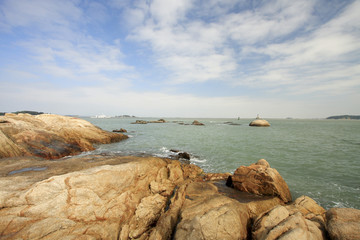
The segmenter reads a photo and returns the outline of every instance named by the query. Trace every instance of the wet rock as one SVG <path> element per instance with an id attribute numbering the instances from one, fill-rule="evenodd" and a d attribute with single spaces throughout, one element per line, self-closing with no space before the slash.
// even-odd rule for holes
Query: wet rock
<path id="1" fill-rule="evenodd" d="M 116 129 L 112 131 L 114 132 L 127 133 L 127 130 L 123 128 L 119 129 Z"/>
<path id="2" fill-rule="evenodd" d="M 351 240 L 360 239 L 360 210 L 356 209 L 348 208 L 331 208 L 326 212 L 327 226 L 327 230 L 331 240 Z"/>
<path id="3" fill-rule="evenodd" d="M 277 196 L 281 199 L 286 203 L 291 201 L 291 195 L 288 186 L 276 169 L 270 167 L 269 163 L 266 160 L 262 159 L 256 163 L 249 166 L 242 166 L 236 169 L 234 173 L 231 177 L 232 182 L 235 189 L 246 192 L 262 195 Z"/>
<path id="4" fill-rule="evenodd" d="M 133 124 L 146 124 L 149 122 L 142 120 L 135 120 L 137 121 L 130 123 Z"/>
<path id="5" fill-rule="evenodd" d="M 179 154 L 178 152 L 178 157 L 183 159 L 190 160 L 190 154 L 186 152 L 180 152 Z"/>
<path id="6" fill-rule="evenodd" d="M 0 149 L 0 158 L 20 156 L 37 156 L 48 159 L 54 159 L 64 157 L 64 156 L 77 154 L 83 151 L 90 151 L 95 149 L 93 144 L 108 143 L 120 141 L 127 138 L 125 135 L 108 132 L 101 129 L 82 119 L 72 117 L 68 117 L 50 114 L 43 114 L 34 116 L 29 114 L 7 114 L 4 116 L 0 117 L 0 121 L 7 121 L 7 124 L 0 124 L 0 142 L 2 147 Z"/>

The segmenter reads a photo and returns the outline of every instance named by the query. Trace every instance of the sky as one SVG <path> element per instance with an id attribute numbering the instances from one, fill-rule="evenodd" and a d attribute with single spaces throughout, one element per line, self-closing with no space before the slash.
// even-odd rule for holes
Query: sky
<path id="1" fill-rule="evenodd" d="M 31 110 L 57 114 L 94 115 L 104 114 L 110 116 L 127 114 L 148 117 L 216 117 L 221 118 L 254 117 L 258 114 L 265 118 L 318 118 L 346 114 L 360 115 L 360 1 L 330 0 L 268 0 L 264 1 L 216 0 L 111 0 L 104 1 L 77 0 L 0 0 L 0 112 L 12 112 L 22 110 Z"/>

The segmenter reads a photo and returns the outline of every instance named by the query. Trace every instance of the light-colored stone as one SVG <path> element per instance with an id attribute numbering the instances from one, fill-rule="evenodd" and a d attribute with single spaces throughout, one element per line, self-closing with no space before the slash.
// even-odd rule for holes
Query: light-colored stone
<path id="1" fill-rule="evenodd" d="M 217 188 L 213 185 L 209 183 L 196 182 L 194 183 L 190 183 L 187 188 L 184 204 L 181 210 L 180 219 L 181 219 L 176 228 L 174 239 L 247 239 L 247 226 L 250 218 L 245 205 L 242 204 L 237 201 L 221 195 L 217 193 Z"/>
<path id="2" fill-rule="evenodd" d="M 256 163 L 249 166 L 242 166 L 237 169 L 232 176 L 232 183 L 235 189 L 246 192 L 262 195 L 277 196 L 281 199 L 286 203 L 291 201 L 291 194 L 287 184 L 281 176 L 276 169 L 270 167 L 268 163 L 265 159 L 261 159 Z"/>
<path id="3" fill-rule="evenodd" d="M 43 158 L 52 159 L 64 157 L 64 156 L 77 154 L 83 151 L 95 150 L 93 144 L 98 143 L 109 143 L 119 141 L 127 138 L 126 135 L 108 132 L 101 129 L 82 119 L 51 114 L 43 114 L 34 116 L 27 114 L 7 114 L 4 116 L 0 116 L 0 158 L 20 156 L 38 156 Z"/>
<path id="4" fill-rule="evenodd" d="M 177 184 L 184 182 L 183 176 L 198 176 L 190 173 L 191 169 L 197 172 L 198 168 L 187 168 L 187 173 L 182 172 L 182 165 L 171 160 L 150 157 L 146 158 L 130 158 L 131 162 L 123 157 L 109 157 L 104 163 L 114 164 L 123 160 L 124 164 L 112 165 L 104 165 L 72 172 L 70 163 L 83 162 L 81 157 L 60 162 L 48 163 L 49 169 L 55 168 L 56 164 L 61 164 L 71 172 L 46 178 L 46 169 L 41 178 L 31 177 L 30 173 L 22 173 L 11 175 L 1 175 L 0 180 L 1 197 L 0 202 L 0 239 L 41 239 L 57 239 L 61 238 L 74 239 L 117 239 L 119 235 L 122 240 L 134 237 L 144 238 L 151 233 L 153 225 L 158 221 L 165 211 L 174 213 L 172 218 L 173 222 L 181 204 L 174 199 L 171 201 L 178 204 L 171 204 L 167 208 L 167 203 L 171 195 L 164 192 L 172 192 Z M 160 192 L 155 192 L 150 187 L 155 184 L 165 184 L 164 191 L 159 187 Z M 163 170 L 174 172 L 174 175 L 168 174 Z M 187 177 L 186 181 L 195 180 Z M 162 222 L 167 221 L 164 215 Z M 7 187 L 11 181 L 11 187 Z"/>
<path id="5" fill-rule="evenodd" d="M 249 126 L 262 127 L 269 127 L 270 125 L 270 124 L 267 120 L 261 119 L 257 119 L 253 120 L 252 122 L 250 122 Z"/>
<path id="6" fill-rule="evenodd" d="M 326 213 L 327 224 L 327 228 L 329 235 L 332 240 L 351 240 L 360 239 L 360 210 L 356 209 L 348 208 L 330 208 Z"/>
<path id="7" fill-rule="evenodd" d="M 277 206 L 257 217 L 252 227 L 252 238 L 256 240 L 287 239 L 317 239 L 321 240 L 326 239 L 325 223 L 323 217 L 324 213 L 324 209 L 317 205 L 315 201 L 305 195 L 295 200 L 291 205 L 283 206 Z"/>

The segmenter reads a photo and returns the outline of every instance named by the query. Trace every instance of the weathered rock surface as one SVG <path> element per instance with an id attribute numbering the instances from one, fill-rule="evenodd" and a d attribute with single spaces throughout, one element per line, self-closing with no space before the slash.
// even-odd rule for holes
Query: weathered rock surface
<path id="1" fill-rule="evenodd" d="M 93 144 L 98 143 L 109 143 L 123 140 L 127 138 L 126 135 L 108 132 L 101 129 L 84 120 L 78 118 L 68 117 L 50 114 L 43 114 L 34 116 L 29 114 L 7 114 L 0 117 L 0 143 L 0 158 L 22 156 L 37 156 L 48 159 L 54 159 L 64 157 L 64 156 L 77 154 L 84 151 L 94 150 Z"/>
<path id="2" fill-rule="evenodd" d="M 0 181 L 0 239 L 15 239 L 19 238 L 28 239 L 58 239 L 63 238 L 72 239 L 87 238 L 115 239 L 119 236 L 124 239 L 148 236 L 153 226 L 164 213 L 168 202 L 176 186 L 181 184 L 186 180 L 193 180 L 201 174 L 202 170 L 194 165 L 183 165 L 177 161 L 155 158 L 144 158 L 108 157 L 100 164 L 118 164 L 100 166 L 46 178 L 46 169 L 42 178 L 34 180 L 29 172 L 18 173 L 4 176 L 4 169 Z M 48 169 L 57 168 L 60 173 L 70 169 L 72 164 L 76 167 L 81 167 L 76 163 L 83 160 L 82 167 L 86 167 L 86 160 L 90 164 L 104 158 L 88 157 L 84 159 L 78 158 L 70 159 L 64 170 L 58 162 L 48 163 Z M 15 161 L 12 165 L 19 167 Z"/>
<path id="3" fill-rule="evenodd" d="M 331 240 L 351 240 L 360 239 L 360 210 L 356 209 L 348 208 L 331 208 L 326 212 L 327 226 L 327 230 Z"/>
<path id="4" fill-rule="evenodd" d="M 247 239 L 248 235 L 248 228 L 252 218 L 272 208 L 280 203 L 279 199 L 275 197 L 270 199 L 252 198 L 252 201 L 239 201 L 235 198 L 232 198 L 223 193 L 219 193 L 218 189 L 214 184 L 207 182 L 192 182 L 186 187 L 185 194 L 185 199 L 179 215 L 180 220 L 176 227 L 174 239 Z"/>
<path id="5" fill-rule="evenodd" d="M 259 216 L 255 221 L 252 228 L 252 239 L 258 240 L 269 239 L 297 239 L 302 240 L 313 239 L 317 239 L 321 240 L 326 238 L 325 222 L 324 217 L 325 210 L 321 207 L 317 203 L 309 197 L 303 196 L 295 200 L 293 204 L 286 206 L 282 206 L 280 205 L 275 207 L 269 211 Z"/>
<path id="6" fill-rule="evenodd" d="M 229 180 L 233 186 L 235 188 L 241 191 L 262 195 L 277 196 L 281 199 L 286 203 L 292 200 L 290 191 L 287 184 L 281 176 L 276 169 L 270 167 L 269 163 L 265 159 L 261 159 L 256 163 L 249 166 L 242 166 L 237 169 L 236 170 Z"/>

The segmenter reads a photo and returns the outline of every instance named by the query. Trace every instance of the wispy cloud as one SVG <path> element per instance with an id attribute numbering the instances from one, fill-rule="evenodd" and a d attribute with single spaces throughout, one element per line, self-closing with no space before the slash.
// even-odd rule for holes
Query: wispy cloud
<path id="1" fill-rule="evenodd" d="M 102 109 L 125 109 L 130 113 L 131 108 L 138 109 L 145 115 L 190 115 L 197 113 L 206 117 L 212 111 L 228 116 L 242 108 L 251 116 L 264 111 L 272 105 L 278 107 L 271 112 L 283 116 L 285 111 L 292 112 L 292 106 L 297 106 L 298 111 L 315 113 L 315 108 L 321 108 L 334 96 L 342 99 L 341 103 L 360 101 L 360 25 L 360 1 L 310 0 L 291 1 L 277 0 L 264 1 L 202 0 L 152 0 L 148 1 L 136 0 L 83 1 L 27 0 L 2 0 L 0 4 L 0 88 L 10 89 L 5 96 L 16 105 L 16 99 L 24 104 L 36 103 L 42 106 L 53 106 L 65 99 L 73 99 L 63 103 L 64 111 L 71 107 L 86 112 Z M 87 102 L 94 107 L 84 108 Z M 44 96 L 54 100 L 43 101 Z"/>

